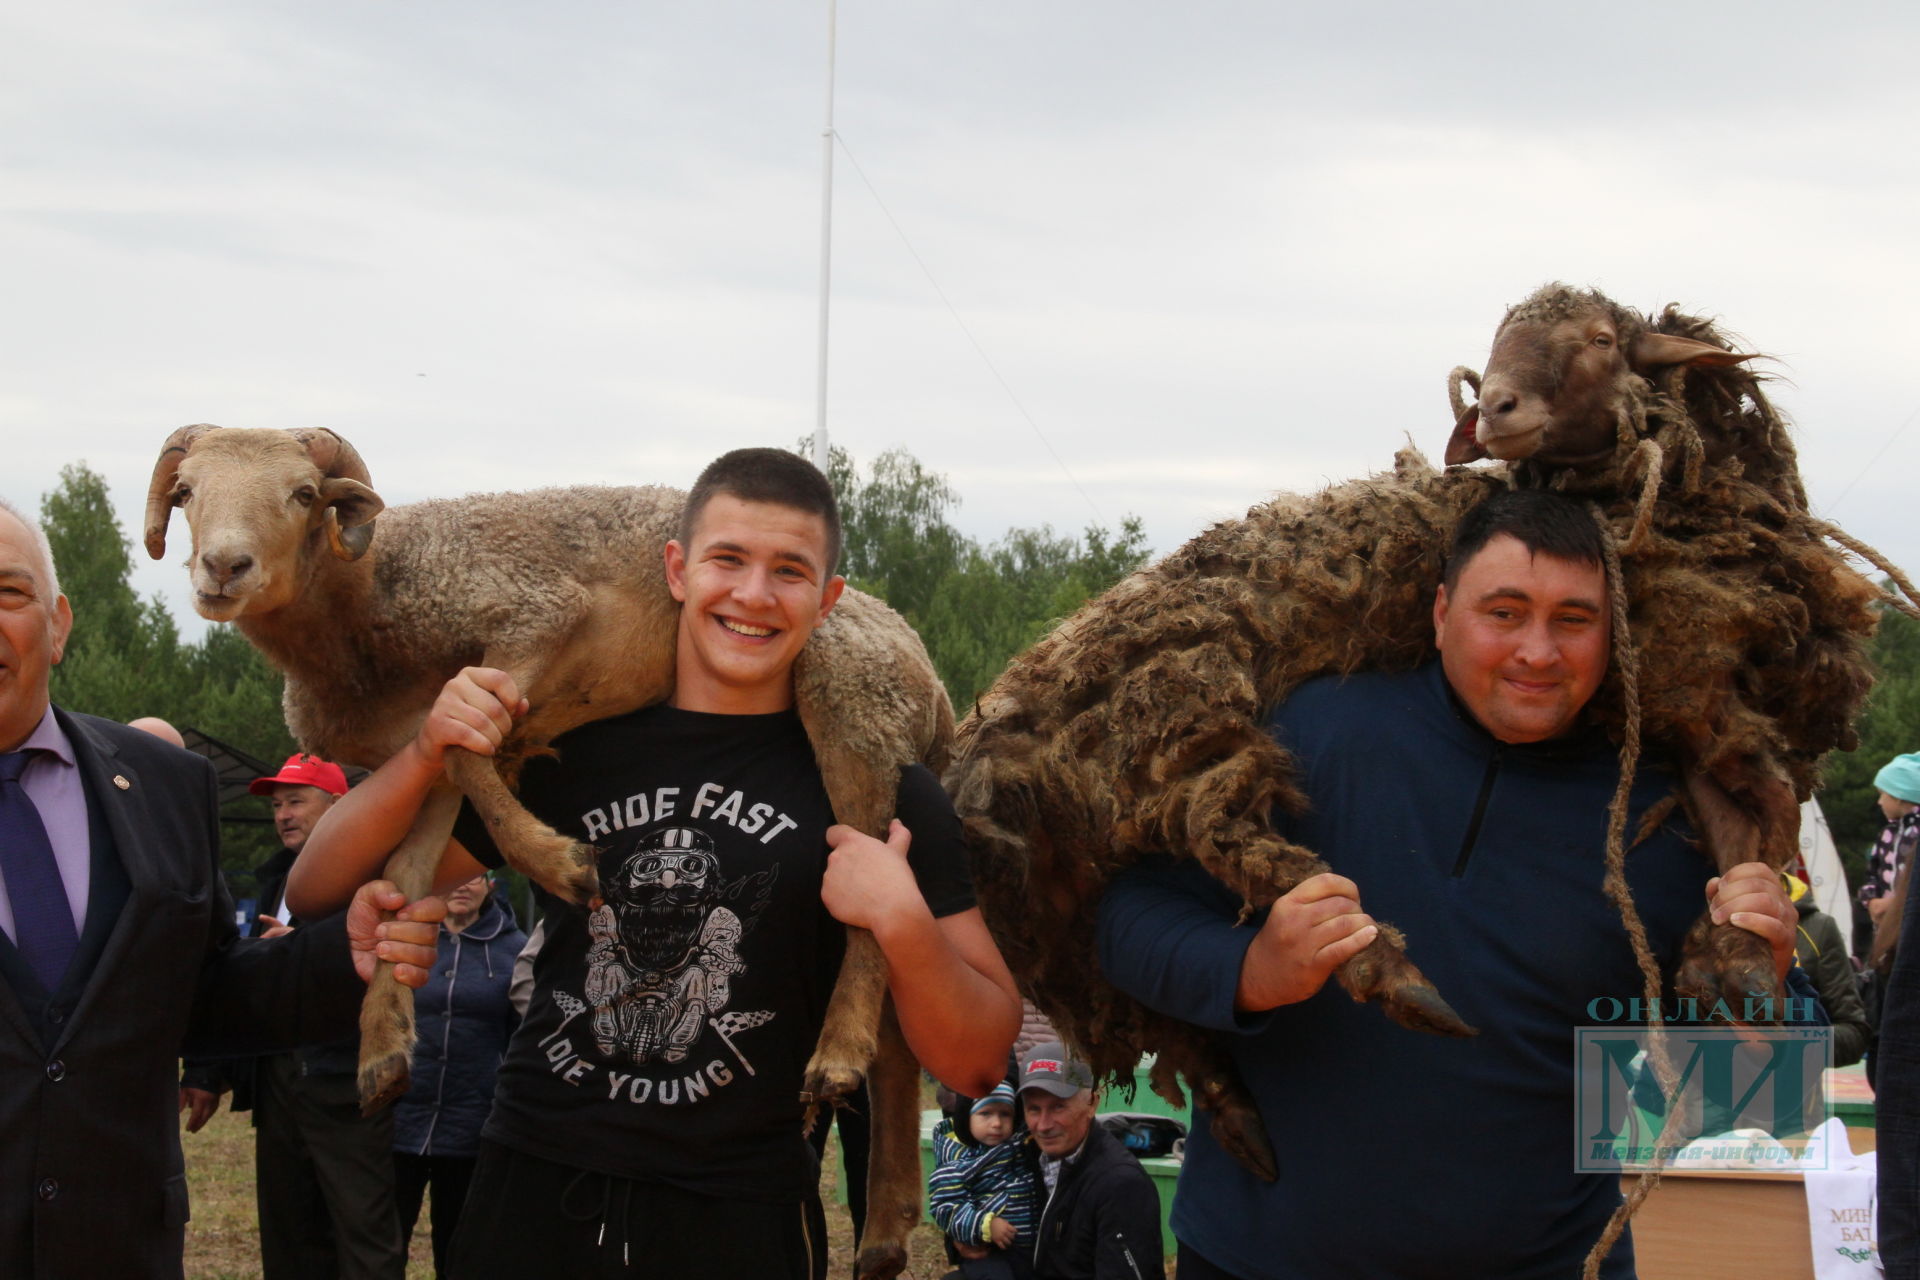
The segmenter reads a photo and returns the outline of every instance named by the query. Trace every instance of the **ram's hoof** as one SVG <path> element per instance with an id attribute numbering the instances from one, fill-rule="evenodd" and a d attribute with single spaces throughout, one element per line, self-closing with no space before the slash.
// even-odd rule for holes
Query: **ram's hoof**
<path id="1" fill-rule="evenodd" d="M 1477 1029 L 1464 1022 L 1430 983 L 1420 978 L 1402 983 L 1377 993 L 1375 997 L 1388 1017 L 1403 1027 L 1432 1034 L 1460 1037 L 1477 1036 Z"/>
<path id="2" fill-rule="evenodd" d="M 857 1256 L 855 1264 L 855 1280 L 892 1280 L 903 1272 L 907 1263 L 906 1249 L 898 1243 L 874 1244 L 861 1250 Z"/>
<path id="3" fill-rule="evenodd" d="M 800 1099 L 803 1104 L 814 1105 L 833 1103 L 856 1092 L 864 1081 L 864 1073 L 842 1065 L 826 1063 L 810 1063 L 803 1083 Z"/>
<path id="4" fill-rule="evenodd" d="M 363 1116 L 371 1116 L 393 1103 L 407 1091 L 410 1078 L 409 1055 L 404 1052 L 389 1052 L 363 1062 L 358 1071 L 358 1092 Z"/>
<path id="5" fill-rule="evenodd" d="M 1210 1134 L 1220 1147 L 1257 1178 L 1269 1183 L 1277 1180 L 1277 1163 L 1271 1143 L 1257 1110 L 1242 1096 L 1236 1095 L 1209 1114 Z"/>
<path id="6" fill-rule="evenodd" d="M 1714 1018 L 1751 1025 L 1778 1025 L 1785 1010 L 1769 944 L 1757 934 L 1730 924 L 1713 925 L 1709 917 L 1701 918 L 1683 940 L 1680 963 L 1675 976 L 1675 993 L 1683 1002 L 1692 1001 L 1699 1018 Z"/>
<path id="7" fill-rule="evenodd" d="M 587 862 L 578 862 L 564 874 L 560 893 L 575 905 L 586 905 L 599 895 L 599 888 L 596 866 L 591 860 L 592 849 L 586 849 Z"/>

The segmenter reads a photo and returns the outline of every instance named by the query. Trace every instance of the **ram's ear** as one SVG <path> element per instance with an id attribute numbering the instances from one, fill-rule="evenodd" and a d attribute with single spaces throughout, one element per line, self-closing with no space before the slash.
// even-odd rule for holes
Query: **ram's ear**
<path id="1" fill-rule="evenodd" d="M 356 560 L 366 553 L 373 539 L 375 518 L 384 510 L 384 502 L 370 487 L 356 480 L 335 477 L 321 482 L 321 498 L 325 510 L 324 521 L 329 547 L 334 555 L 343 560 Z"/>
<path id="2" fill-rule="evenodd" d="M 1631 365 L 1637 373 L 1651 368 L 1683 364 L 1699 367 L 1729 367 L 1757 357 L 1757 353 L 1743 354 L 1731 352 L 1708 343 L 1683 337 L 1644 331 L 1634 340 L 1630 355 Z"/>
<path id="3" fill-rule="evenodd" d="M 1467 406 L 1455 425 L 1444 455 L 1445 464 L 1449 466 L 1474 462 L 1489 456 L 1477 441 L 1478 405 Z"/>

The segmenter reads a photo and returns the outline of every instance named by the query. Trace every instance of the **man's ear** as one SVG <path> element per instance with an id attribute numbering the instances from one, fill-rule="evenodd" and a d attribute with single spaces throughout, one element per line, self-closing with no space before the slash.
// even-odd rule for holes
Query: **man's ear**
<path id="1" fill-rule="evenodd" d="M 843 576 L 835 575 L 826 584 L 823 590 L 822 603 L 815 622 L 824 620 L 844 592 L 846 581 Z"/>
<path id="2" fill-rule="evenodd" d="M 62 594 L 57 597 L 51 612 L 52 636 L 52 647 L 51 662 L 56 666 L 62 661 L 65 647 L 70 635 L 72 624 L 72 615 L 69 600 Z"/>
<path id="3" fill-rule="evenodd" d="M 686 601 L 685 572 L 686 563 L 684 549 L 678 540 L 669 540 L 664 549 L 663 558 L 666 577 L 670 592 L 675 600 L 682 603 Z"/>
<path id="4" fill-rule="evenodd" d="M 1434 645 L 1438 648 L 1443 640 L 1449 602 L 1447 589 L 1444 583 L 1437 588 L 1433 611 Z"/>

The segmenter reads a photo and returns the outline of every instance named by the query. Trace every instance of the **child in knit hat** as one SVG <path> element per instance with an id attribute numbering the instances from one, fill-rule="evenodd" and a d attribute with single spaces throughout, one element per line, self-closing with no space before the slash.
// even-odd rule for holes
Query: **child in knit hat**
<path id="1" fill-rule="evenodd" d="M 1027 1280 L 1032 1274 L 1033 1222 L 1037 1193 L 1032 1168 L 1012 1138 L 1016 1127 L 1015 1097 L 1010 1084 L 1003 1082 L 985 1097 L 974 1102 L 967 1116 L 967 1136 L 963 1140 L 951 1118 L 937 1122 L 932 1137 L 937 1166 L 928 1180 L 930 1214 L 961 1256 L 960 1266 L 947 1280 Z"/>
<path id="2" fill-rule="evenodd" d="M 1877 928 L 1889 904 L 1899 873 L 1908 865 L 1920 840 L 1920 753 L 1907 753 L 1895 757 L 1880 770 L 1874 781 L 1879 792 L 1878 803 L 1886 821 L 1868 858 L 1866 878 L 1858 893 Z"/>

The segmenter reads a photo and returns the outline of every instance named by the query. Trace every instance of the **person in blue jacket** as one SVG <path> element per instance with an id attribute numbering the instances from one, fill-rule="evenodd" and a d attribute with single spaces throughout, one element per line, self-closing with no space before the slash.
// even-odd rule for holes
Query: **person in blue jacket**
<path id="1" fill-rule="evenodd" d="M 1605 675 L 1610 652 L 1608 593 L 1597 529 L 1583 508 L 1556 493 L 1505 491 L 1462 519 L 1433 611 L 1438 660 L 1408 673 L 1364 674 L 1307 683 L 1273 713 L 1270 732 L 1294 754 L 1310 811 L 1275 817 L 1284 836 L 1320 853 L 1336 871 L 1310 878 L 1241 927 L 1238 898 L 1191 860 L 1145 862 L 1111 883 L 1099 910 L 1099 958 L 1113 983 L 1155 1009 L 1221 1032 L 1274 1142 L 1280 1177 L 1267 1185 L 1232 1161 L 1199 1123 L 1190 1135 L 1172 1218 L 1180 1279 L 1574 1277 L 1620 1199 L 1617 1174 L 1576 1172 L 1574 1027 L 1596 1022 L 1596 1001 L 1638 998 L 1643 984 L 1618 913 L 1602 892 L 1608 804 L 1618 781 L 1617 751 L 1583 713 Z M 1681 938 L 1702 909 L 1764 937 L 1783 978 L 1793 960 L 1795 911 L 1774 871 L 1753 862 L 1720 876 L 1673 818 L 1628 854 L 1626 876 L 1655 953 L 1670 972 Z M 1325 984 L 1330 974 L 1375 937 L 1374 913 L 1406 929 L 1412 956 L 1479 1036 L 1454 1040 L 1410 1032 Z M 1675 786 L 1675 777 L 1649 765 L 1634 778 L 1629 829 Z M 1630 1236 L 1611 1251 L 1603 1276 L 1633 1275 Z"/>
<path id="2" fill-rule="evenodd" d="M 409 1246 L 425 1193 L 431 1187 L 431 1230 L 436 1276 L 447 1276 L 446 1251 L 459 1219 L 478 1154 L 479 1135 L 490 1111 L 498 1067 L 519 1018 L 508 997 L 515 960 L 526 939 L 507 901 L 492 894 L 491 874 L 482 874 L 447 893 L 447 915 L 438 942 L 438 961 L 415 999 L 417 1031 L 410 1088 L 394 1107 L 393 1163 L 401 1233 Z"/>

